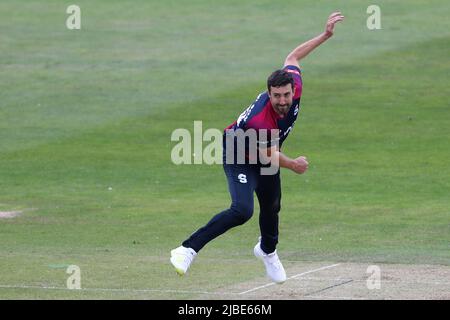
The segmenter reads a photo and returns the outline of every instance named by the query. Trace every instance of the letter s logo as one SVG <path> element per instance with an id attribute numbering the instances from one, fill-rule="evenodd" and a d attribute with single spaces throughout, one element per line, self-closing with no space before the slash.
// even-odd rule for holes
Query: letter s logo
<path id="1" fill-rule="evenodd" d="M 245 174 L 239 174 L 238 176 L 239 182 L 244 184 L 247 183 L 247 179 Z"/>

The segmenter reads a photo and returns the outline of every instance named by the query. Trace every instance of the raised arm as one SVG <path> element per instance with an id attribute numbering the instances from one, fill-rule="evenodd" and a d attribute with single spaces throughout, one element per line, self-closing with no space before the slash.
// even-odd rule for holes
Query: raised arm
<path id="1" fill-rule="evenodd" d="M 324 32 L 312 39 L 300 45 L 291 52 L 286 58 L 284 65 L 290 65 L 299 66 L 298 62 L 306 56 L 317 47 L 327 40 L 333 35 L 334 27 L 336 23 L 343 20 L 344 16 L 339 12 L 333 12 L 329 17 L 327 21 L 326 27 Z"/>

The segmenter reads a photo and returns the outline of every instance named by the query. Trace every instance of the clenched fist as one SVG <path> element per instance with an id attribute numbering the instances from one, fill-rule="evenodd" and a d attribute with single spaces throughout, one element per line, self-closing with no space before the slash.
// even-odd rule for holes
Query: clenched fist
<path id="1" fill-rule="evenodd" d="M 302 156 L 299 157 L 293 160 L 291 166 L 291 170 L 299 174 L 303 174 L 308 168 L 308 164 L 309 165 L 306 157 Z"/>

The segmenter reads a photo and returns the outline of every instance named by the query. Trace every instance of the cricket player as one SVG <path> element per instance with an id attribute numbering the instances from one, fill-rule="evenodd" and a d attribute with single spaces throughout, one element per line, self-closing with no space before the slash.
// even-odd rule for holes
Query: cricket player
<path id="1" fill-rule="evenodd" d="M 253 196 L 255 191 L 260 205 L 259 223 L 261 236 L 254 249 L 255 256 L 263 261 L 267 275 L 274 283 L 283 283 L 286 279 L 286 273 L 277 253 L 279 215 L 281 200 L 280 167 L 289 169 L 301 175 L 308 169 L 308 162 L 305 156 L 290 158 L 281 152 L 281 146 L 291 131 L 298 116 L 302 91 L 302 77 L 299 61 L 332 36 L 336 22 L 343 21 L 344 17 L 340 12 L 334 12 L 328 18 L 324 32 L 295 48 L 285 59 L 283 68 L 272 73 L 267 80 L 267 90 L 259 95 L 251 106 L 243 112 L 236 121 L 225 129 L 223 144 L 224 148 L 224 162 L 223 166 L 227 179 L 232 202 L 229 208 L 214 216 L 207 224 L 196 231 L 177 248 L 172 250 L 170 261 L 179 275 L 184 275 L 201 249 L 209 242 L 231 228 L 241 225 L 250 219 L 253 213 Z M 257 153 L 252 153 L 252 145 L 247 138 L 243 144 L 236 143 L 237 136 L 236 132 L 244 132 L 244 137 L 249 138 L 251 133 L 255 131 Z M 272 172 L 264 173 L 263 170 L 269 167 L 276 167 Z M 235 146 L 244 145 L 243 151 Z"/>

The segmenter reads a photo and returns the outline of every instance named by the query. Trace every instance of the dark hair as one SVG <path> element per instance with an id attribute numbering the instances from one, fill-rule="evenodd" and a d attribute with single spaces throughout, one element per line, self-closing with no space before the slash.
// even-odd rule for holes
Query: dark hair
<path id="1" fill-rule="evenodd" d="M 280 87 L 284 86 L 290 83 L 293 89 L 295 84 L 293 78 L 291 74 L 288 72 L 284 70 L 276 70 L 268 77 L 267 82 L 267 86 L 269 93 L 271 87 Z"/>

